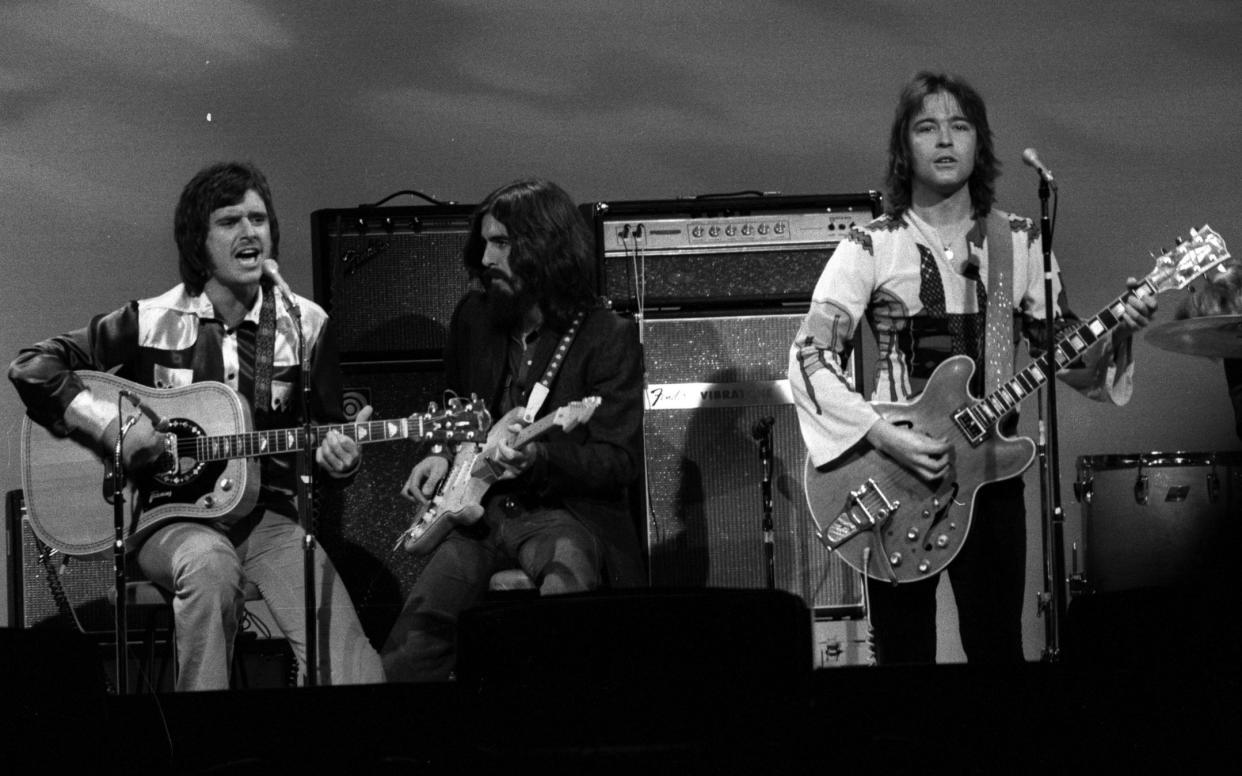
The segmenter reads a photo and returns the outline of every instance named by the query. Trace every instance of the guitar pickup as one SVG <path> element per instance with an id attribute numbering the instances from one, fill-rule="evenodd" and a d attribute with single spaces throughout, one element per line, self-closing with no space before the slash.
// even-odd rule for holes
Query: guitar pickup
<path id="1" fill-rule="evenodd" d="M 954 421 L 972 446 L 976 446 L 984 440 L 989 430 L 989 424 L 980 419 L 971 408 L 963 408 L 952 415 Z"/>

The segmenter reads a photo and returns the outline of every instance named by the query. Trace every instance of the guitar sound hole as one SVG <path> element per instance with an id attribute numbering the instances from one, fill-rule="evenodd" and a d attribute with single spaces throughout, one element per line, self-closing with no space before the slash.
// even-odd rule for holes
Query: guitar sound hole
<path id="1" fill-rule="evenodd" d="M 177 459 L 175 471 L 170 474 L 166 473 L 156 476 L 157 481 L 168 487 L 181 487 L 191 482 L 199 476 L 205 464 L 195 458 L 193 440 L 206 435 L 202 428 L 188 419 L 177 418 L 169 420 L 169 431 L 176 436 Z M 168 467 L 162 467 L 167 473 Z"/>

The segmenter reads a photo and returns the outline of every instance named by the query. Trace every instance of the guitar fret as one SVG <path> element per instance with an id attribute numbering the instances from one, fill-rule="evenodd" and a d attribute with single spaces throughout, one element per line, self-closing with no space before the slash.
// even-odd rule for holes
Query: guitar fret
<path id="1" fill-rule="evenodd" d="M 286 429 L 254 431 L 238 434 L 187 437 L 178 441 L 179 455 L 186 455 L 192 448 L 194 459 L 204 461 L 282 454 L 304 449 L 307 438 L 315 447 L 332 431 L 336 431 L 360 443 L 416 438 L 464 438 L 467 433 L 478 433 L 477 429 L 466 430 L 464 422 L 456 427 L 427 425 L 424 417 L 419 417 L 415 427 L 409 418 L 320 426 L 307 430 L 302 427 Z M 410 433 L 412 428 L 417 428 L 417 434 Z"/>
<path id="2" fill-rule="evenodd" d="M 981 401 L 975 408 L 982 417 L 983 425 L 986 426 L 990 426 L 996 419 L 992 409 Z"/>

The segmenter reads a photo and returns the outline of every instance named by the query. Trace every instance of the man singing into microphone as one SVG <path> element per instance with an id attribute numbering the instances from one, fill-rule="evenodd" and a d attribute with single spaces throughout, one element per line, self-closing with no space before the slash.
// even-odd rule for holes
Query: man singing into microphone
<path id="1" fill-rule="evenodd" d="M 119 432 L 116 403 L 93 397 L 74 370 L 116 371 L 119 376 L 153 388 L 175 388 L 209 380 L 227 384 L 249 402 L 254 429 L 292 428 L 301 425 L 301 354 L 296 320 L 286 299 L 272 286 L 280 232 L 268 183 L 260 171 L 250 164 L 226 163 L 205 167 L 185 186 L 176 209 L 174 228 L 183 283 L 159 296 L 134 301 L 109 314 L 94 317 L 86 327 L 24 348 L 8 371 L 32 419 L 58 435 L 88 440 L 102 457 L 110 457 Z M 263 457 L 259 503 L 251 513 L 215 522 L 170 521 L 161 525 L 137 548 L 135 560 L 145 576 L 173 594 L 179 691 L 228 688 L 233 643 L 243 608 L 243 583 L 255 583 L 306 674 L 306 643 L 303 534 L 295 502 L 296 454 Z M 315 549 L 320 684 L 334 684 L 383 681 L 380 658 L 365 636 L 347 592 L 322 548 Z M 337 356 L 324 310 L 308 299 L 295 297 L 309 361 L 311 416 L 318 422 L 343 422 Z M 346 485 L 358 469 L 361 452 L 354 441 L 332 430 L 314 453 L 329 484 Z M 140 478 L 161 452 L 161 436 L 148 422 L 136 424 L 124 437 L 123 460 L 128 474 Z M 371 413 L 366 407 L 357 418 L 364 421 Z"/>
<path id="2" fill-rule="evenodd" d="M 1044 302 L 1042 246 L 1039 231 L 1029 220 L 999 212 L 993 205 L 998 168 L 984 103 L 971 86 L 952 76 L 922 72 L 903 89 L 890 132 L 887 213 L 844 239 L 827 263 L 814 290 L 812 306 L 791 348 L 789 372 L 803 436 L 815 466 L 829 465 L 848 453 L 875 448 L 894 464 L 929 482 L 948 473 L 953 460 L 951 442 L 888 422 L 850 386 L 845 368 L 850 341 L 865 314 L 878 341 L 874 401 L 901 402 L 920 394 L 936 365 L 951 355 L 964 354 L 975 360 L 974 395 L 1013 374 L 1013 345 L 1021 334 L 1037 347 L 1048 317 Z M 948 569 L 956 602 L 962 642 L 969 661 L 995 663 L 1021 662 L 1026 527 L 1022 478 L 1017 476 L 979 488 L 971 531 Z M 934 662 L 936 654 L 936 574 L 925 579 L 896 585 L 868 580 L 874 654 L 878 663 Z M 1121 403 L 1128 401 L 1132 383 L 1131 335 L 1154 311 L 1155 303 L 1133 299 L 1113 336 L 1096 343 L 1074 369 L 1060 376 L 1090 397 Z M 1071 316 L 1058 278 L 1054 277 L 1054 318 L 1059 330 Z M 1016 411 L 1000 422 L 1007 434 L 1016 428 Z"/>

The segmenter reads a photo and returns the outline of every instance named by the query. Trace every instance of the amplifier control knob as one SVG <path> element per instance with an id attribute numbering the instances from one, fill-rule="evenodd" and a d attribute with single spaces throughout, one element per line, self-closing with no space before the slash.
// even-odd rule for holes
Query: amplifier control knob
<path id="1" fill-rule="evenodd" d="M 702 226 L 695 225 L 691 230 L 692 237 L 696 238 L 700 238 L 704 235 L 704 230 Z"/>
<path id="2" fill-rule="evenodd" d="M 750 235 L 753 231 L 753 227 L 749 224 L 744 224 L 741 228 L 741 234 L 745 236 Z"/>
<path id="3" fill-rule="evenodd" d="M 728 225 L 725 229 L 725 234 L 728 236 L 734 236 L 737 230 L 736 226 L 732 225 Z"/>
<path id="4" fill-rule="evenodd" d="M 769 225 L 761 223 L 758 227 L 758 233 L 761 235 L 766 235 L 769 230 Z"/>
<path id="5" fill-rule="evenodd" d="M 714 237 L 718 237 L 720 234 L 720 226 L 714 225 L 709 228 L 709 236 Z"/>

